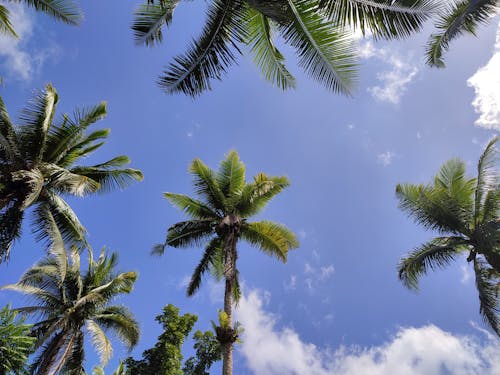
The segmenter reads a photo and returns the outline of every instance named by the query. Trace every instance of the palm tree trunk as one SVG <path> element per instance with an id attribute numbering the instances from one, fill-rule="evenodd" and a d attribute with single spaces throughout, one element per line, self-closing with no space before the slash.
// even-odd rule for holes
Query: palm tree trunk
<path id="1" fill-rule="evenodd" d="M 223 345 L 223 364 L 222 375 L 232 375 L 233 371 L 233 346 L 232 342 L 225 342 Z M 231 328 L 232 328 L 232 281 L 227 279 L 226 278 L 225 284 L 224 307 L 224 311 L 227 315 L 228 320 Z"/>

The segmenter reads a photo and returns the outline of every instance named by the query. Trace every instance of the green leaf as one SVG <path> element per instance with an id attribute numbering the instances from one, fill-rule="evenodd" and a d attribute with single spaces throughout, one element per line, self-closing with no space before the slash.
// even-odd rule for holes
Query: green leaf
<path id="1" fill-rule="evenodd" d="M 78 25 L 82 21 L 83 17 L 80 9 L 76 4 L 69 0 L 23 0 L 27 5 L 32 7 L 39 11 L 43 11 L 43 12 L 56 19 L 64 22 L 71 25 Z"/>
<path id="2" fill-rule="evenodd" d="M 9 12 L 7 8 L 2 5 L 0 5 L 0 34 L 1 34 L 17 38 L 18 36 L 13 28 L 9 18 Z"/>
<path id="3" fill-rule="evenodd" d="M 498 302 L 498 286 L 500 282 L 499 275 L 491 272 L 491 268 L 489 268 L 485 262 L 476 258 L 474 260 L 474 267 L 476 278 L 476 286 L 479 293 L 480 307 L 480 312 L 486 322 L 494 331 L 500 337 L 500 310 Z"/>
<path id="4" fill-rule="evenodd" d="M 187 95 L 194 97 L 207 90 L 211 90 L 211 80 L 220 78 L 235 61 L 234 52 L 240 53 L 236 43 L 244 39 L 243 19 L 244 15 L 244 9 L 242 0 L 215 0 L 210 4 L 207 14 L 208 19 L 199 39 L 193 41 L 185 55 L 176 57 L 159 81 L 159 85 L 168 93 L 182 92 Z"/>
<path id="5" fill-rule="evenodd" d="M 299 56 L 299 65 L 305 69 L 309 76 L 319 82 L 331 91 L 350 95 L 356 79 L 356 65 L 355 50 L 350 35 L 337 25 L 325 19 L 317 9 L 318 1 L 304 0 L 286 0 L 293 16 L 293 21 L 287 25 L 280 27 L 283 38 L 296 49 Z"/>
<path id="6" fill-rule="evenodd" d="M 160 0 L 157 2 L 147 0 L 149 1 L 145 4 L 141 5 L 134 13 L 135 18 L 131 29 L 134 31 L 135 40 L 137 44 L 144 44 L 147 46 L 151 46 L 157 43 L 161 43 L 163 39 L 162 31 L 161 30 L 163 26 L 169 26 L 171 22 L 174 11 L 180 0 Z"/>
<path id="7" fill-rule="evenodd" d="M 245 165 L 241 161 L 236 151 L 233 150 L 229 152 L 221 163 L 218 171 L 216 175 L 216 181 L 223 195 L 229 198 L 235 196 L 239 196 L 245 185 Z"/>
<path id="8" fill-rule="evenodd" d="M 271 26 L 268 19 L 261 13 L 253 8 L 249 8 L 247 16 L 248 21 L 247 26 L 249 32 L 247 44 L 249 44 L 254 57 L 254 61 L 260 69 L 266 80 L 284 90 L 291 88 L 295 88 L 295 79 L 286 68 L 284 64 L 284 57 L 276 47 L 272 39 L 272 35 Z"/>
<path id="9" fill-rule="evenodd" d="M 186 195 L 170 193 L 166 192 L 164 195 L 166 199 L 168 199 L 171 204 L 185 212 L 191 217 L 198 220 L 211 219 L 213 220 L 218 218 L 217 214 L 209 207 L 199 200 L 193 199 Z"/>

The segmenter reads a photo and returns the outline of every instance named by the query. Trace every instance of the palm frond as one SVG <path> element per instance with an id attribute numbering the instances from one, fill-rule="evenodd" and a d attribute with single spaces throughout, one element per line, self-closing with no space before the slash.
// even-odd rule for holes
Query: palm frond
<path id="1" fill-rule="evenodd" d="M 42 189 L 44 185 L 44 177 L 42 172 L 38 168 L 34 168 L 30 170 L 21 170 L 15 171 L 11 173 L 11 177 L 13 182 L 22 182 L 26 189 L 25 196 L 23 197 L 22 208 L 25 209 L 33 204 L 37 200 Z"/>
<path id="2" fill-rule="evenodd" d="M 164 26 L 169 26 L 172 20 L 173 13 L 180 0 L 158 0 L 157 2 L 148 0 L 146 4 L 141 5 L 134 13 L 135 18 L 131 29 L 134 31 L 135 40 L 137 44 L 144 44 L 147 46 L 151 46 L 157 43 L 161 43 L 163 39 L 162 28 Z"/>
<path id="3" fill-rule="evenodd" d="M 230 198 L 234 196 L 239 196 L 245 184 L 245 173 L 246 169 L 244 164 L 241 161 L 236 151 L 231 150 L 221 162 L 218 170 L 216 174 L 216 182 L 224 196 Z"/>
<path id="4" fill-rule="evenodd" d="M 284 64 L 284 57 L 276 47 L 272 39 L 272 32 L 270 22 L 263 14 L 256 10 L 249 7 L 247 17 L 248 38 L 247 43 L 249 45 L 254 56 L 254 61 L 260 69 L 266 80 L 284 90 L 295 87 L 295 79 L 286 68 Z"/>
<path id="5" fill-rule="evenodd" d="M 34 97 L 27 107 L 21 111 L 20 120 L 26 124 L 19 130 L 20 144 L 24 158 L 37 162 L 39 161 L 44 153 L 48 132 L 55 114 L 56 107 L 58 100 L 58 96 L 56 91 L 52 85 L 48 84 L 45 89 Z"/>
<path id="6" fill-rule="evenodd" d="M 109 306 L 97 312 L 94 319 L 96 322 L 107 330 L 112 330 L 130 350 L 138 343 L 140 332 L 138 323 L 134 318 L 131 312 L 126 308 L 122 306 Z"/>
<path id="7" fill-rule="evenodd" d="M 261 250 L 269 255 L 273 256 L 286 263 L 288 251 L 298 247 L 299 243 L 294 233 L 284 226 L 280 224 L 269 221 L 261 221 L 259 222 L 249 222 L 242 226 L 241 231 L 241 237 L 253 245 L 257 246 Z"/>
<path id="8" fill-rule="evenodd" d="M 85 360 L 84 341 L 84 337 L 83 332 L 79 331 L 75 333 L 72 345 L 66 357 L 66 360 L 62 367 L 61 374 L 76 375 L 87 375 L 83 366 L 84 358 Z"/>
<path id="9" fill-rule="evenodd" d="M 40 199 L 34 211 L 33 222 L 33 229 L 38 241 L 50 240 L 52 236 L 53 227 L 50 223 L 55 222 L 58 230 L 61 234 L 65 242 L 73 243 L 81 249 L 86 247 L 86 241 L 84 236 L 86 231 L 76 215 L 69 205 L 59 196 L 47 191 L 44 197 Z"/>
<path id="10" fill-rule="evenodd" d="M 81 158 L 89 155 L 104 144 L 104 141 L 100 142 L 96 142 L 96 141 L 107 138 L 110 132 L 110 129 L 99 129 L 86 136 L 82 136 L 77 139 L 79 139 L 78 143 L 70 145 L 72 146 L 64 152 L 61 153 L 61 157 L 58 159 L 57 164 L 62 167 L 68 167 L 72 165 Z"/>
<path id="11" fill-rule="evenodd" d="M 63 158 L 70 149 L 82 140 L 84 131 L 91 125 L 97 121 L 105 117 L 106 113 L 106 102 L 102 102 L 97 105 L 74 110 L 73 119 L 69 118 L 68 115 L 64 115 L 61 126 L 52 126 L 48 133 L 47 146 L 44 156 L 44 161 L 52 163 L 56 163 Z"/>
<path id="12" fill-rule="evenodd" d="M 37 10 L 42 11 L 52 17 L 65 23 L 72 25 L 77 25 L 82 21 L 83 17 L 80 9 L 76 4 L 69 0 L 23 0 L 26 4 L 36 9 Z"/>
<path id="13" fill-rule="evenodd" d="M 86 321 L 86 327 L 91 337 L 93 345 L 97 352 L 100 358 L 101 364 L 105 366 L 108 362 L 112 355 L 113 351 L 111 343 L 109 339 L 105 333 L 95 321 L 90 319 Z"/>
<path id="14" fill-rule="evenodd" d="M 286 176 L 268 176 L 263 173 L 259 173 L 254 178 L 253 183 L 247 184 L 244 188 L 238 201 L 236 208 L 242 217 L 250 217 L 260 212 L 272 198 L 281 192 L 291 184 Z"/>
<path id="15" fill-rule="evenodd" d="M 405 286 L 411 289 L 417 290 L 420 276 L 425 275 L 428 271 L 446 267 L 449 264 L 459 255 L 467 249 L 468 242 L 460 237 L 438 237 L 420 246 L 411 252 L 405 257 L 401 259 L 398 265 L 398 270 L 399 278 Z"/>
<path id="16" fill-rule="evenodd" d="M 189 196 L 181 194 L 177 194 L 165 192 L 164 194 L 165 198 L 169 200 L 172 205 L 178 208 L 194 219 L 202 220 L 207 219 L 215 219 L 219 216 L 209 207 L 202 202 L 198 200 L 189 197 Z"/>
<path id="17" fill-rule="evenodd" d="M 0 6 L 0 34 L 1 34 L 17 38 L 18 36 L 15 31 L 10 21 L 9 16 L 9 11 L 5 6 L 1 5 Z"/>
<path id="18" fill-rule="evenodd" d="M 437 7 L 436 1 L 428 0 L 395 1 L 389 0 L 321 0 L 319 7 L 325 10 L 328 17 L 336 24 L 344 28 L 360 29 L 364 35 L 369 31 L 376 38 L 404 38 L 421 29 L 423 24 L 435 11 Z"/>
<path id="19" fill-rule="evenodd" d="M 426 48 L 427 62 L 430 66 L 439 67 L 444 67 L 443 53 L 448 49 L 450 41 L 465 33 L 469 33 L 475 35 L 475 30 L 478 25 L 482 23 L 486 23 L 495 15 L 499 8 L 497 0 L 479 0 L 475 1 L 463 0 L 458 3 L 454 2 L 444 11 L 436 25 L 439 31 L 431 36 Z"/>
<path id="20" fill-rule="evenodd" d="M 21 228 L 24 215 L 24 211 L 20 202 L 9 202 L 9 205 L 0 210 L 0 263 L 7 261 L 9 259 L 10 251 L 12 244 L 21 234 Z"/>
<path id="21" fill-rule="evenodd" d="M 213 261 L 213 259 L 220 250 L 222 246 L 222 240 L 218 237 L 211 240 L 206 247 L 204 253 L 193 274 L 189 283 L 187 291 L 187 295 L 190 296 L 194 295 L 199 288 L 200 287 L 203 275 L 209 268 Z"/>
<path id="22" fill-rule="evenodd" d="M 305 0 L 286 0 L 293 16 L 293 20 L 288 25 L 279 27 L 284 39 L 296 49 L 299 56 L 299 65 L 305 69 L 309 76 L 324 85 L 328 90 L 349 95 L 356 80 L 356 62 L 353 43 L 349 35 L 340 27 L 324 18 L 317 8 L 317 1 Z"/>
<path id="23" fill-rule="evenodd" d="M 0 96 L 0 134 L 4 140 L 5 140 L 6 144 L 3 148 L 8 151 L 7 154 L 10 160 L 13 160 L 15 155 L 19 153 L 17 142 L 17 135 L 14 126 L 11 121 L 4 102 Z"/>
<path id="24" fill-rule="evenodd" d="M 189 168 L 189 172 L 193 175 L 194 179 L 195 192 L 206 200 L 207 204 L 215 210 L 223 211 L 226 205 L 225 198 L 217 182 L 215 173 L 199 159 L 194 159 Z"/>
<path id="25" fill-rule="evenodd" d="M 476 286 L 479 294 L 480 304 L 480 312 L 486 322 L 494 331 L 500 337 L 500 310 L 498 302 L 498 289 L 500 281 L 497 273 L 497 277 L 492 276 L 490 269 L 485 262 L 475 257 L 474 262 L 474 267 L 476 279 Z"/>
<path id="26" fill-rule="evenodd" d="M 496 191 L 495 195 L 497 195 L 500 188 L 498 171 L 496 168 L 496 163 L 498 159 L 498 153 L 495 147 L 498 137 L 495 137 L 489 142 L 479 159 L 477 170 L 478 170 L 477 181 L 475 192 L 474 217 L 476 225 L 481 220 L 484 215 L 484 207 L 488 198 L 488 193 Z M 490 204 L 495 202 L 487 202 Z"/>
<path id="27" fill-rule="evenodd" d="M 93 193 L 99 190 L 101 186 L 99 182 L 87 176 L 65 168 L 62 168 L 54 164 L 45 164 L 43 167 L 45 174 L 48 178 L 47 185 L 47 189 L 65 194 L 69 194 L 80 197 Z"/>
<path id="28" fill-rule="evenodd" d="M 203 240 L 208 238 L 213 232 L 213 220 L 192 220 L 190 221 L 179 222 L 169 227 L 165 243 L 165 246 L 180 247 L 187 247 L 200 244 Z"/>
<path id="29" fill-rule="evenodd" d="M 242 0 L 215 0 L 210 4 L 207 14 L 208 19 L 203 30 L 200 38 L 192 43 L 185 55 L 176 57 L 175 62 L 171 64 L 160 79 L 158 84 L 168 93 L 180 92 L 194 97 L 211 88 L 211 80 L 220 79 L 230 65 L 235 62 L 234 52 L 240 53 L 236 44 L 244 39 L 243 21 L 244 13 L 244 8 Z"/>

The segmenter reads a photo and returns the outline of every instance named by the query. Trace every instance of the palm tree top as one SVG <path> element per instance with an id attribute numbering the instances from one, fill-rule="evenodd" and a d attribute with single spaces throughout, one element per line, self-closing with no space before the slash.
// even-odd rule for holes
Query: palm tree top
<path id="1" fill-rule="evenodd" d="M 56 227 L 62 234 L 63 238 L 71 243 L 79 243 L 85 246 L 84 228 L 69 205 L 62 199 L 63 195 L 84 196 L 94 193 L 102 193 L 119 188 L 124 188 L 132 183 L 143 179 L 142 172 L 136 169 L 124 168 L 130 161 L 127 156 L 121 155 L 102 163 L 88 166 L 78 165 L 80 161 L 101 147 L 110 133 L 110 129 L 100 129 L 88 132 L 89 127 L 106 116 L 106 103 L 102 102 L 97 105 L 76 109 L 72 116 L 65 114 L 56 119 L 56 110 L 59 97 L 54 87 L 49 83 L 22 111 L 19 117 L 20 124 L 16 125 L 12 122 L 2 99 L 0 97 L 0 261 L 8 258 L 10 247 L 14 239 L 18 238 L 24 213 L 27 208 L 34 206 L 33 230 L 39 240 L 46 240 L 50 243 Z"/>
<path id="2" fill-rule="evenodd" d="M 398 266 L 399 277 L 403 284 L 411 289 L 418 290 L 418 279 L 430 270 L 445 267 L 463 255 L 467 255 L 467 261 L 472 262 L 476 278 L 476 286 L 479 293 L 480 305 L 480 314 L 500 337 L 500 311 L 498 295 L 500 284 L 500 180 L 497 166 L 498 152 L 495 145 L 499 138 L 495 137 L 487 145 L 478 162 L 477 169 L 477 176 L 473 178 L 466 177 L 465 163 L 458 159 L 452 159 L 445 163 L 429 185 L 399 184 L 396 189 L 400 208 L 405 211 L 419 224 L 428 229 L 439 231 L 441 235 L 421 245 L 402 258 Z"/>

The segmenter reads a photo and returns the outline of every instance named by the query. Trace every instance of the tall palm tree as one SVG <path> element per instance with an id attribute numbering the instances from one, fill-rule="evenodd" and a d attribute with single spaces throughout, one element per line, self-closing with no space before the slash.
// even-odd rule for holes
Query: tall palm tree
<path id="1" fill-rule="evenodd" d="M 206 23 L 200 37 L 193 41 L 186 53 L 175 58 L 159 79 L 159 85 L 168 93 L 180 92 L 194 97 L 211 88 L 211 80 L 220 80 L 230 66 L 234 64 L 242 46 L 249 46 L 255 62 L 266 79 L 282 89 L 294 88 L 296 81 L 284 65 L 284 58 L 274 43 L 274 34 L 278 34 L 295 49 L 299 59 L 299 65 L 312 77 L 334 92 L 349 94 L 356 80 L 356 66 L 355 49 L 351 38 L 352 32 L 359 28 L 364 32 L 369 31 L 377 38 L 395 38 L 404 37 L 419 29 L 434 8 L 434 0 L 274 0 L 212 0 L 209 5 Z M 162 28 L 171 24 L 174 11 L 180 0 L 148 0 L 135 11 L 135 20 L 132 26 L 137 43 L 152 46 L 163 41 Z"/>
<path id="2" fill-rule="evenodd" d="M 78 6 L 70 0 L 23 0 L 9 1 L 1 0 L 2 3 L 17 2 L 22 2 L 29 7 L 31 7 L 38 11 L 44 12 L 55 19 L 71 25 L 78 25 L 82 19 L 82 14 Z M 4 5 L 0 4 L 0 34 L 8 35 L 14 37 L 18 37 L 10 20 L 8 7 Z"/>
<path id="3" fill-rule="evenodd" d="M 135 180 L 142 180 L 143 176 L 139 170 L 121 167 L 129 163 L 128 156 L 119 156 L 103 163 L 90 166 L 82 166 L 75 164 L 103 145 L 109 133 L 109 129 L 99 129 L 87 134 L 87 127 L 106 116 L 106 102 L 94 106 L 75 110 L 73 117 L 64 114 L 58 121 L 54 119 L 58 97 L 55 89 L 49 83 L 44 91 L 40 92 L 24 110 L 20 116 L 21 126 L 14 126 L 10 119 L 2 99 L 0 97 L 0 263 L 8 258 L 12 241 L 19 237 L 25 210 L 29 207 L 34 206 L 33 229 L 39 240 L 50 239 L 50 220 L 55 221 L 64 239 L 72 243 L 85 244 L 84 235 L 85 230 L 70 206 L 63 200 L 62 195 L 71 195 L 79 197 L 98 192 L 104 192 L 117 188 L 123 188 Z"/>
<path id="4" fill-rule="evenodd" d="M 401 260 L 398 267 L 400 278 L 404 285 L 411 289 L 417 290 L 419 277 L 436 268 L 443 268 L 463 254 L 468 254 L 467 261 L 473 263 L 480 304 L 480 313 L 495 332 L 500 336 L 500 313 L 498 295 L 500 288 L 500 182 L 496 162 L 498 154 L 495 148 L 497 137 L 489 142 L 479 160 L 477 177 L 468 179 L 465 175 L 465 162 L 455 159 L 451 160 L 444 164 L 434 180 L 433 184 L 427 185 L 402 184 L 397 186 L 396 193 L 400 203 L 400 208 L 408 213 L 418 223 L 426 228 L 439 231 L 442 235 L 418 247 Z"/>
<path id="5" fill-rule="evenodd" d="M 500 8 L 500 2 L 497 0 L 454 0 L 445 4 L 449 5 L 441 8 L 440 14 L 436 26 L 439 31 L 431 36 L 427 46 L 427 62 L 430 66 L 439 67 L 444 67 L 443 53 L 448 49 L 450 41 L 466 33 L 475 35 L 477 27 L 481 24 L 485 24 L 494 19 Z"/>
<path id="6" fill-rule="evenodd" d="M 16 284 L 6 285 L 2 289 L 18 291 L 27 295 L 34 301 L 34 305 L 16 309 L 37 318 L 31 333 L 36 337 L 35 345 L 37 356 L 31 366 L 29 374 L 54 375 L 59 373 L 75 375 L 86 374 L 83 368 L 85 331 L 90 335 L 92 343 L 99 355 L 104 366 L 112 355 L 112 344 L 105 331 L 112 330 L 130 350 L 138 341 L 139 335 L 138 324 L 126 307 L 118 305 L 111 305 L 111 301 L 118 295 L 130 293 L 137 278 L 136 272 L 117 273 L 115 269 L 117 265 L 117 253 L 107 254 L 103 250 L 97 260 L 94 260 L 90 249 L 87 270 L 83 274 L 81 270 L 79 250 L 73 247 L 69 254 L 64 247 L 61 235 L 54 242 L 50 254 L 25 272 Z"/>
<path id="7" fill-rule="evenodd" d="M 238 255 L 237 242 L 242 239 L 257 247 L 263 252 L 286 263 L 288 250 L 299 246 L 295 235 L 283 225 L 269 221 L 249 222 L 248 218 L 259 213 L 271 199 L 289 185 L 287 177 L 272 177 L 261 173 L 255 176 L 253 182 L 247 183 L 245 179 L 245 166 L 240 160 L 236 151 L 231 151 L 221 163 L 219 169 L 216 173 L 198 159 L 192 161 L 190 171 L 194 178 L 195 190 L 200 199 L 192 198 L 183 194 L 164 193 L 165 197 L 174 205 L 186 213 L 191 219 L 172 225 L 168 230 L 165 243 L 155 246 L 152 253 L 162 255 L 166 246 L 185 247 L 206 243 L 205 251 L 191 278 L 187 291 L 188 296 L 193 295 L 199 288 L 204 274 L 211 269 L 217 275 L 225 279 L 224 309 L 228 323 L 224 333 L 217 336 L 223 348 L 223 375 L 232 375 L 232 347 L 237 338 L 237 333 L 232 326 L 232 309 L 233 297 L 238 298 L 240 293 L 239 282 L 239 274 L 236 265 Z"/>

